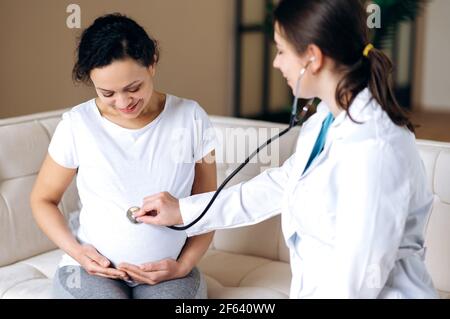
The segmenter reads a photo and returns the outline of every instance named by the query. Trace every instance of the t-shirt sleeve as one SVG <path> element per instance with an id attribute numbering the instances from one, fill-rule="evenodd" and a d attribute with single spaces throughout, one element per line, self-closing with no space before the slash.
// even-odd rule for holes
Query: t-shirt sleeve
<path id="1" fill-rule="evenodd" d="M 214 150 L 215 150 L 218 145 L 218 143 L 216 135 L 215 130 L 206 112 L 198 104 L 195 111 L 195 131 L 196 140 L 194 151 L 194 157 L 195 161 L 199 161 Z"/>
<path id="2" fill-rule="evenodd" d="M 52 159 L 58 164 L 62 166 L 67 168 L 74 169 L 79 166 L 78 159 L 75 146 L 73 133 L 71 119 L 69 113 L 64 113 L 61 120 L 58 124 L 49 145 L 48 152 Z"/>

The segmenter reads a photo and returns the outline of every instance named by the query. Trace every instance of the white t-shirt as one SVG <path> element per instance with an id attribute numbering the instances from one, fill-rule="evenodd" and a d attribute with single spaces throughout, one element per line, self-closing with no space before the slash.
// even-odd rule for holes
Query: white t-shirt
<path id="1" fill-rule="evenodd" d="M 177 259 L 187 237 L 184 231 L 175 231 L 165 227 L 131 223 L 126 216 L 127 210 L 133 206 L 141 207 L 144 197 L 160 192 L 167 191 L 177 198 L 181 198 L 191 195 L 195 169 L 195 163 L 216 148 L 216 140 L 214 131 L 206 113 L 196 102 L 167 94 L 164 109 L 156 119 L 141 129 L 126 129 L 102 117 L 93 99 L 77 106 L 65 113 L 57 127 L 48 149 L 50 155 L 59 165 L 69 168 L 78 168 L 76 182 L 82 206 L 77 237 L 80 242 L 91 244 L 115 265 L 124 262 L 139 264 L 170 258 Z M 65 254 L 59 266 L 78 265 L 70 256 Z"/>

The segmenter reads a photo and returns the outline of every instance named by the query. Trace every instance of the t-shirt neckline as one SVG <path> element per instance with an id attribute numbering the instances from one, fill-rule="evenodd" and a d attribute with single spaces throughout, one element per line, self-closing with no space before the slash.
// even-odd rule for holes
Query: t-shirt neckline
<path id="1" fill-rule="evenodd" d="M 166 96 L 163 109 L 157 117 L 147 124 L 141 128 L 135 129 L 126 128 L 115 123 L 108 119 L 103 116 L 102 115 L 98 107 L 96 102 L 96 98 L 92 99 L 91 101 L 93 105 L 94 109 L 94 111 L 101 121 L 112 127 L 131 133 L 138 133 L 143 131 L 156 124 L 161 118 L 168 108 L 170 95 L 169 94 L 165 94 Z"/>

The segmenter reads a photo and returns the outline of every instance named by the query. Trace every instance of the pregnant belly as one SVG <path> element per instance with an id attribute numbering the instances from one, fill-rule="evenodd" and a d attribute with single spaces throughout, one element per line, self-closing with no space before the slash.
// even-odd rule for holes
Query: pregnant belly
<path id="1" fill-rule="evenodd" d="M 171 258 L 176 260 L 187 238 L 186 233 L 172 230 L 166 227 L 148 225 L 144 224 L 133 224 L 128 221 L 124 214 L 115 217 L 111 215 L 101 221 L 94 218 L 80 218 L 80 239 L 93 245 L 98 251 L 112 262 L 114 267 L 123 262 L 139 265 L 144 263 L 153 262 L 168 258 Z"/>

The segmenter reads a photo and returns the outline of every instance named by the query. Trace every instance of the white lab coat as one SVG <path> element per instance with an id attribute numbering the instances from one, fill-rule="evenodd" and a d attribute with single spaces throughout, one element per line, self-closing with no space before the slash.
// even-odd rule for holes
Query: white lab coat
<path id="1" fill-rule="evenodd" d="M 437 295 L 424 263 L 423 233 L 432 203 L 432 195 L 427 187 L 424 167 L 416 147 L 414 135 L 406 129 L 395 125 L 372 97 L 369 90 L 365 89 L 357 96 L 350 109 L 353 118 L 363 124 L 354 123 L 343 111 L 335 120 L 329 129 L 324 149 L 303 175 L 303 172 L 323 122 L 330 109 L 324 104 L 319 105 L 317 113 L 303 125 L 298 141 L 296 152 L 282 167 L 268 170 L 249 181 L 224 190 L 201 221 L 186 232 L 191 236 L 213 230 L 254 224 L 281 213 L 283 234 L 289 250 L 292 274 L 291 298 L 433 298 Z M 180 205 L 183 221 L 187 224 L 201 213 L 213 194 L 209 193 L 181 199 Z"/>

